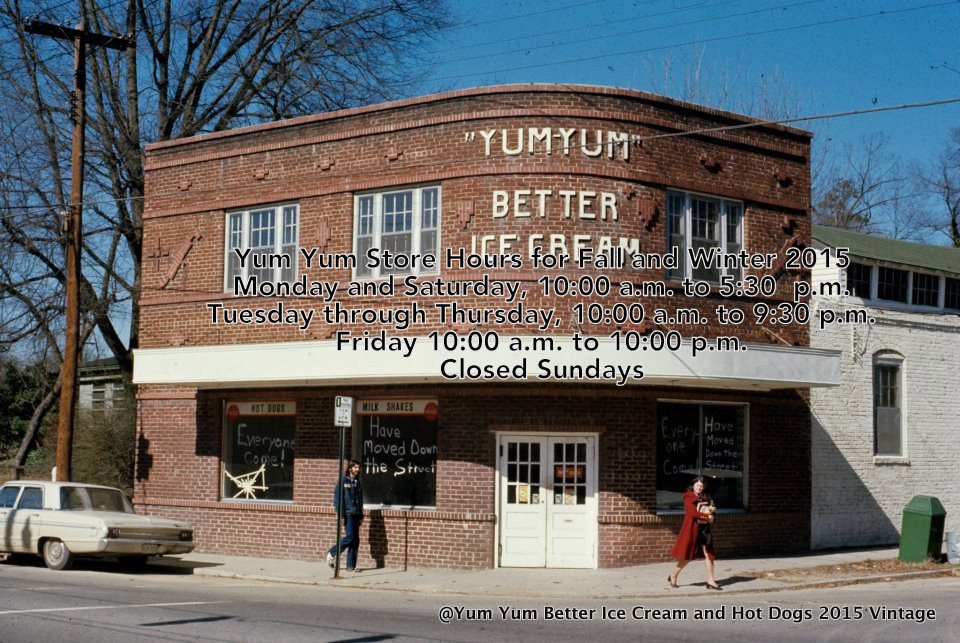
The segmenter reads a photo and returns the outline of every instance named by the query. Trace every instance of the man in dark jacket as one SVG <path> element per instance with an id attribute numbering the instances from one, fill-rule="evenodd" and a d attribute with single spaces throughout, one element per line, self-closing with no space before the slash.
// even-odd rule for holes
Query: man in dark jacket
<path id="1" fill-rule="evenodd" d="M 334 507 L 339 515 L 341 492 L 342 486 L 343 508 L 343 513 L 345 532 L 340 544 L 340 551 L 347 550 L 347 571 L 356 571 L 356 565 L 360 541 L 359 531 L 363 516 L 363 500 L 362 489 L 359 479 L 360 464 L 352 459 L 348 464 L 342 479 L 335 488 L 333 497 Z M 327 564 L 332 568 L 335 562 L 338 548 L 335 544 L 328 552 L 326 558 Z"/>

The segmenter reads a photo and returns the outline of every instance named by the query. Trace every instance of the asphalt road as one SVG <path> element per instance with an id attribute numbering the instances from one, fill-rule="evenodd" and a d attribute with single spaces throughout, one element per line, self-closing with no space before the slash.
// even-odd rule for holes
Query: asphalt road
<path id="1" fill-rule="evenodd" d="M 728 641 L 779 640 L 802 641 L 957 641 L 960 624 L 956 597 L 960 594 L 960 578 L 937 578 L 826 589 L 748 594 L 705 593 L 702 597 L 598 601 L 516 600 L 506 596 L 478 597 L 294 585 L 196 577 L 173 570 L 154 569 L 133 575 L 116 566 L 100 563 L 82 564 L 72 571 L 54 572 L 30 563 L 0 564 L 0 639 L 6 642 L 37 641 L 417 641 L 558 641 L 693 640 Z"/>

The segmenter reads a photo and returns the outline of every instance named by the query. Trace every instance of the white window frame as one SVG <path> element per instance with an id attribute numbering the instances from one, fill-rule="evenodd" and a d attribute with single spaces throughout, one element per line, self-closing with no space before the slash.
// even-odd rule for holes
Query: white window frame
<path id="1" fill-rule="evenodd" d="M 236 273 L 231 273 L 231 257 L 236 257 L 235 248 L 245 251 L 251 248 L 254 223 L 260 215 L 273 211 L 273 221 L 271 226 L 273 241 L 268 252 L 272 254 L 281 254 L 285 252 L 285 247 L 290 255 L 290 269 L 285 271 L 280 265 L 261 275 L 261 280 L 276 282 L 295 280 L 298 274 L 300 212 L 298 203 L 285 203 L 254 207 L 244 210 L 228 211 L 225 216 L 224 259 L 223 267 L 224 281 L 224 292 L 233 292 Z M 244 267 L 239 269 L 239 275 L 245 279 L 255 270 L 252 265 L 253 252 L 247 256 Z M 238 266 L 240 259 L 234 259 Z"/>
<path id="2" fill-rule="evenodd" d="M 352 274 L 355 279 L 381 279 L 393 274 L 402 275 L 438 274 L 441 260 L 440 249 L 442 210 L 442 191 L 439 183 L 370 192 L 359 193 L 354 196 L 354 220 L 353 251 L 358 263 Z M 419 264 L 409 269 L 385 269 L 383 265 L 372 268 L 366 268 L 368 248 L 377 248 L 383 251 L 384 235 L 410 234 L 409 254 L 428 254 L 431 249 L 422 247 L 422 234 L 432 231 L 435 235 L 436 268 L 426 269 Z M 386 203 L 390 199 L 405 195 L 410 194 L 410 228 L 400 233 L 384 232 Z M 429 193 L 434 193 L 434 203 L 430 203 Z M 360 242 L 368 239 L 368 243 Z"/>
<path id="3" fill-rule="evenodd" d="M 872 262 L 857 258 L 851 260 L 851 264 L 856 263 L 864 266 L 870 270 L 870 287 L 868 296 L 849 295 L 848 299 L 853 302 L 858 302 L 888 309 L 904 311 L 933 312 L 940 311 L 948 314 L 959 310 L 946 307 L 946 301 L 947 279 L 959 279 L 944 273 L 940 273 L 930 270 L 917 270 L 907 266 L 882 262 Z M 881 267 L 889 268 L 903 271 L 907 273 L 907 302 L 879 298 L 879 273 Z M 915 278 L 918 273 L 936 279 L 938 284 L 938 291 L 937 304 L 933 306 L 913 303 Z M 842 273 L 844 289 L 848 287 L 848 276 L 849 266 Z"/>
<path id="4" fill-rule="evenodd" d="M 904 360 L 902 356 L 889 352 L 880 352 L 875 354 L 870 372 L 871 376 L 871 399 L 873 442 L 873 454 L 877 464 L 896 463 L 907 461 L 908 455 L 906 451 L 906 401 Z M 896 408 L 899 412 L 899 453 L 878 453 L 877 434 L 878 429 L 877 418 L 877 368 L 882 366 L 896 368 L 896 381 L 897 407 L 884 407 L 885 408 Z"/>
<path id="5" fill-rule="evenodd" d="M 729 275 L 736 279 L 742 279 L 742 270 L 717 266 L 718 276 L 717 280 L 694 277 L 692 264 L 688 256 L 688 250 L 694 247 L 693 225 L 694 221 L 693 210 L 693 201 L 701 201 L 716 204 L 718 215 L 717 225 L 719 229 L 719 239 L 709 239 L 718 243 L 721 254 L 738 253 L 744 248 L 744 225 L 745 207 L 743 202 L 695 193 L 669 189 L 666 196 L 667 224 L 666 252 L 671 252 L 674 246 L 673 237 L 681 237 L 683 244 L 679 248 L 681 268 L 667 271 L 668 279 L 696 279 L 719 284 L 724 276 Z M 728 217 L 734 208 L 738 211 L 736 226 L 738 238 L 734 240 L 729 239 L 728 229 L 729 225 Z M 682 199 L 681 212 L 671 211 L 672 197 Z M 675 227 L 676 222 L 680 223 L 680 227 Z"/>

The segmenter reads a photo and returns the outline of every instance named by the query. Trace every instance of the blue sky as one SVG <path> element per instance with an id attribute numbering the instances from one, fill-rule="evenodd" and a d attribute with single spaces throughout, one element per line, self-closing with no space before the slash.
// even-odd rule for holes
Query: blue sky
<path id="1" fill-rule="evenodd" d="M 737 100 L 761 94 L 761 86 L 777 101 L 788 95 L 792 113 L 803 115 L 823 114 L 960 97 L 960 1 L 928 0 L 538 0 L 451 0 L 450 4 L 461 26 L 441 36 L 430 55 L 436 64 L 427 92 L 504 83 L 576 83 L 630 88 L 689 99 L 682 88 L 695 67 L 701 70 L 701 102 L 741 112 Z M 799 123 L 795 124 L 816 134 L 815 150 L 838 149 L 838 143 L 853 142 L 870 133 L 883 132 L 889 139 L 889 150 L 907 160 L 928 160 L 939 150 L 951 128 L 960 127 L 960 102 L 946 105 Z M 832 148 L 821 146 L 829 139 Z"/>

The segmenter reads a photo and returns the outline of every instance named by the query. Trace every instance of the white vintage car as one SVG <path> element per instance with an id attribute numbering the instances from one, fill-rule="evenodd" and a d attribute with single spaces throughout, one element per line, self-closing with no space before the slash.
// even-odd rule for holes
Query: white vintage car
<path id="1" fill-rule="evenodd" d="M 70 568 L 76 556 L 118 557 L 134 565 L 143 565 L 150 555 L 189 553 L 194 547 L 192 528 L 187 523 L 135 514 L 128 498 L 117 488 L 69 482 L 20 480 L 7 482 L 0 487 L 0 553 L 41 555 L 48 568 L 59 570 Z"/>

